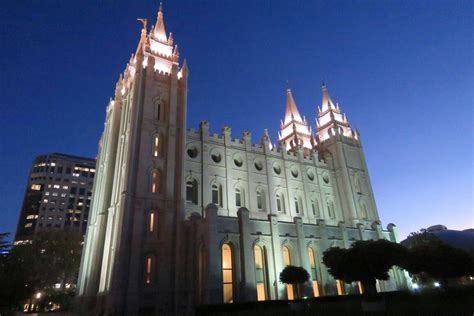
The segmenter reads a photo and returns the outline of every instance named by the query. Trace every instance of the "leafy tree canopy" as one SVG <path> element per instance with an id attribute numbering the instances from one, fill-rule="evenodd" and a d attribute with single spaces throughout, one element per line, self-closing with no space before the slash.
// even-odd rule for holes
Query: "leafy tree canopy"
<path id="1" fill-rule="evenodd" d="M 287 284 L 301 284 L 307 282 L 309 279 L 309 274 L 305 269 L 301 267 L 293 266 L 289 265 L 284 268 L 280 274 L 280 282 Z"/>

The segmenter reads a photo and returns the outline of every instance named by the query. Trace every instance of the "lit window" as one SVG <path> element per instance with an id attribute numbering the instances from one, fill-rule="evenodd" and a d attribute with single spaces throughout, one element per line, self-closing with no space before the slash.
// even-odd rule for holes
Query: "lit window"
<path id="1" fill-rule="evenodd" d="M 153 212 L 152 211 L 149 215 L 149 227 L 148 229 L 150 233 L 153 233 L 154 232 L 155 222 L 155 213 Z"/>
<path id="2" fill-rule="evenodd" d="M 55 184 L 53 187 L 53 188 L 58 189 L 60 188 L 60 185 Z"/>
<path id="3" fill-rule="evenodd" d="M 233 303 L 233 285 L 232 256 L 232 252 L 231 248 L 229 244 L 223 244 L 222 249 L 222 269 L 223 289 L 223 293 L 224 303 Z"/>
<path id="4" fill-rule="evenodd" d="M 51 193 L 47 191 L 43 194 L 46 196 L 49 196 L 50 194 Z"/>
<path id="5" fill-rule="evenodd" d="M 186 183 L 186 201 L 190 202 L 194 204 L 198 204 L 198 185 L 197 180 L 193 179 L 189 179 Z"/>
<path id="6" fill-rule="evenodd" d="M 266 264 L 264 257 L 264 252 L 260 246 L 256 245 L 254 248 L 255 264 L 256 277 L 257 299 L 258 301 L 262 301 L 266 300 L 267 296 L 266 292 L 267 292 Z"/>
<path id="7" fill-rule="evenodd" d="M 316 261 L 314 252 L 312 248 L 308 247 L 308 254 L 310 266 L 312 283 L 314 297 L 318 297 L 320 296 L 318 283 L 317 278 Z"/>
<path id="8" fill-rule="evenodd" d="M 153 157 L 159 157 L 160 155 L 161 138 L 160 135 L 155 135 L 153 141 Z"/>
<path id="9" fill-rule="evenodd" d="M 148 285 L 152 283 L 154 271 L 154 258 L 150 255 L 146 257 L 145 265 L 145 283 Z"/>
<path id="10" fill-rule="evenodd" d="M 32 227 L 32 223 L 28 223 L 23 226 L 26 228 L 28 228 Z"/>
<path id="11" fill-rule="evenodd" d="M 152 171 L 151 188 L 151 192 L 153 193 L 157 193 L 159 189 L 158 182 L 159 184 L 159 172 L 158 170 L 154 170 Z"/>
<path id="12" fill-rule="evenodd" d="M 357 282 L 359 293 L 359 294 L 363 294 L 364 292 L 362 283 L 359 281 Z"/>
<path id="13" fill-rule="evenodd" d="M 337 292 L 338 295 L 345 295 L 346 293 L 345 285 L 343 281 L 339 280 L 336 280 L 336 284 Z"/>
<path id="14" fill-rule="evenodd" d="M 35 190 L 37 191 L 41 190 L 41 185 L 39 184 L 35 184 L 31 185 L 31 190 Z"/>
<path id="15" fill-rule="evenodd" d="M 283 260 L 284 266 L 288 266 L 291 265 L 291 260 L 290 251 L 288 247 L 287 246 L 283 246 Z M 287 296 L 288 300 L 293 300 L 294 298 L 293 284 L 287 284 Z"/>

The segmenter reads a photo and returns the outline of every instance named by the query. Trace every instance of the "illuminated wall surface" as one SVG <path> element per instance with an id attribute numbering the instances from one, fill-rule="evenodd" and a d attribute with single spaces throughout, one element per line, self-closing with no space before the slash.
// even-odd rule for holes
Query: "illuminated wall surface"
<path id="1" fill-rule="evenodd" d="M 203 304 L 295 298 L 295 289 L 278 282 L 279 273 L 288 264 L 304 267 L 311 274 L 311 283 L 301 289 L 304 296 L 356 293 L 362 291 L 358 284 L 346 284 L 332 279 L 321 262 L 321 253 L 331 246 L 348 247 L 355 240 L 382 238 L 397 242 L 396 225 L 390 224 L 385 231 L 380 222 L 359 135 L 350 125 L 338 104 L 332 101 L 326 85 L 322 84 L 322 102 L 317 114 L 314 133 L 299 112 L 291 90 L 287 90 L 286 109 L 277 143 L 273 143 L 266 131 L 253 143 L 251 133 L 244 132 L 239 139 L 233 138 L 230 127 L 225 126 L 220 134 L 209 134 L 209 122 L 203 120 L 198 129 L 186 129 L 188 68 L 186 61 L 180 64 L 179 53 L 171 34 L 166 34 L 161 7 L 155 25 L 149 31 L 145 22 L 137 48 L 116 84 L 115 95 L 107 106 L 105 126 L 100 142 L 97 164 L 97 175 L 78 285 L 78 295 L 82 307 L 95 306 L 89 313 L 105 311 L 132 314 L 138 311 L 174 311 L 178 313 L 192 309 L 197 304 Z M 390 280 L 379 283 L 379 288 L 384 291 L 407 287 L 407 279 L 401 271 L 393 269 Z"/>

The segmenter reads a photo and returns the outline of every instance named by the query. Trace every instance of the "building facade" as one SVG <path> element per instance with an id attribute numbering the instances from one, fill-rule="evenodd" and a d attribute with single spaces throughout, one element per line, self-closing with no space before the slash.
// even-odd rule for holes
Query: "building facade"
<path id="1" fill-rule="evenodd" d="M 195 305 L 293 298 L 295 290 L 278 282 L 279 274 L 286 265 L 303 266 L 312 276 L 303 290 L 305 296 L 342 294 L 364 290 L 356 284 L 345 284 L 332 278 L 321 261 L 322 253 L 331 246 L 348 247 L 354 240 L 379 239 L 397 240 L 395 225 L 391 224 L 384 231 L 379 219 L 359 134 L 351 128 L 346 117 L 330 97 L 326 85 L 322 87 L 322 102 L 316 114 L 315 134 L 298 112 L 291 90 L 287 90 L 285 116 L 281 123 L 278 144 L 273 145 L 266 129 L 258 142 L 252 142 L 252 135 L 245 131 L 239 139 L 232 138 L 231 127 L 224 127 L 219 135 L 209 133 L 209 122 L 202 121 L 198 130 L 186 129 L 187 86 L 188 70 L 186 62 L 179 64 L 179 53 L 171 34 L 165 32 L 161 6 L 155 24 L 149 32 L 145 20 L 137 49 L 116 84 L 114 99 L 107 105 L 105 127 L 100 142 L 92 205 L 78 283 L 78 305 L 90 314 L 112 315 L 161 314 L 181 314 L 192 311 Z M 404 274 L 394 268 L 391 280 L 378 282 L 379 289 L 385 291 L 407 287 Z"/>
<path id="2" fill-rule="evenodd" d="M 55 230 L 71 230 L 80 231 L 85 235 L 91 200 L 93 183 L 95 175 L 95 159 L 56 153 L 37 156 L 31 168 L 15 237 L 14 245 L 19 245 L 30 242 L 37 233 Z"/>

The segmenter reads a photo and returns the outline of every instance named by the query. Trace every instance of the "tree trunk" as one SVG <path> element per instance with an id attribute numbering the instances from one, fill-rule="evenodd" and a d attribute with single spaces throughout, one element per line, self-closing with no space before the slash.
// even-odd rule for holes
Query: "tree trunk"
<path id="1" fill-rule="evenodd" d="M 376 280 L 374 279 L 370 279 L 368 280 L 363 280 L 361 281 L 363 286 L 364 294 L 364 296 L 369 298 L 377 295 L 376 282 Z"/>

